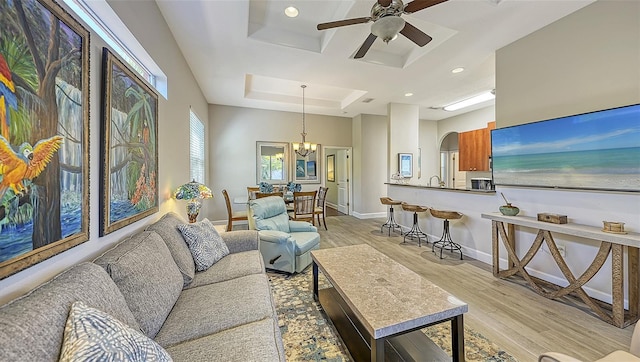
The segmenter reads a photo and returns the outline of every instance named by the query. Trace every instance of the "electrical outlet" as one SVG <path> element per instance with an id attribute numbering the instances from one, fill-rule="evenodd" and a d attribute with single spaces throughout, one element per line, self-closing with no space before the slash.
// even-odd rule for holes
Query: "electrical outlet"
<path id="1" fill-rule="evenodd" d="M 557 245 L 557 248 L 561 256 L 566 257 L 566 249 L 564 245 Z"/>

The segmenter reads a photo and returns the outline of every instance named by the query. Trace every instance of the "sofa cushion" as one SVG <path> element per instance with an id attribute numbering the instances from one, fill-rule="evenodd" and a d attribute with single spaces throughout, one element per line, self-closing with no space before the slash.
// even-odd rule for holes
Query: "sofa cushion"
<path id="1" fill-rule="evenodd" d="M 207 218 L 202 221 L 194 223 L 177 225 L 189 247 L 195 263 L 197 272 L 206 270 L 225 256 L 229 254 L 229 250 L 211 222 Z"/>
<path id="2" fill-rule="evenodd" d="M 81 263 L 58 275 L 27 294 L 7 304 L 0 308 L 0 361 L 57 361 L 60 353 L 65 325 L 72 303 L 76 301 L 82 301 L 87 305 L 107 312 L 133 329 L 139 329 L 139 325 L 118 288 L 103 268 L 92 263 Z"/>
<path id="3" fill-rule="evenodd" d="M 295 242 L 296 247 L 295 248 L 295 255 L 300 255 L 305 253 L 310 250 L 315 246 L 319 245 L 320 239 L 319 234 L 315 232 L 298 232 L 291 234 Z"/>
<path id="4" fill-rule="evenodd" d="M 279 329 L 275 320 L 269 318 L 243 325 L 217 333 L 181 343 L 166 349 L 175 361 L 217 361 L 234 362 L 257 361 L 271 362 L 276 361 L 285 362 L 285 354 Z"/>
<path id="5" fill-rule="evenodd" d="M 152 230 L 159 234 L 167 246 L 184 279 L 184 286 L 187 286 L 193 278 L 195 273 L 195 266 L 193 258 L 189 249 L 180 231 L 178 230 L 177 225 L 186 223 L 180 216 L 173 212 L 168 212 L 159 220 L 147 227 L 146 230 Z"/>
<path id="6" fill-rule="evenodd" d="M 99 361 L 120 361 L 143 362 L 151 361 L 168 362 L 172 360 L 168 353 L 155 342 L 144 335 L 140 331 L 135 330 L 104 312 L 87 306 L 83 302 L 79 301 L 72 304 L 70 313 L 66 323 L 60 361 L 65 362 L 94 360 Z"/>
<path id="7" fill-rule="evenodd" d="M 103 266 L 118 286 L 144 333 L 151 338 L 155 336 L 173 307 L 183 287 L 183 278 L 166 245 L 155 231 L 142 231 L 125 240 L 95 260 L 97 264 Z"/>
<path id="8" fill-rule="evenodd" d="M 229 280 L 253 274 L 262 274 L 265 270 L 261 255 L 258 250 L 250 250 L 252 251 L 241 252 L 227 255 L 207 270 L 205 271 L 196 273 L 192 283 L 186 288 L 192 288 L 200 286 Z"/>
<path id="9" fill-rule="evenodd" d="M 268 280 L 265 274 L 255 274 L 227 281 L 184 290 L 155 339 L 164 348 L 189 340 L 199 338 L 214 333 L 241 325 L 274 316 L 274 312 Z"/>

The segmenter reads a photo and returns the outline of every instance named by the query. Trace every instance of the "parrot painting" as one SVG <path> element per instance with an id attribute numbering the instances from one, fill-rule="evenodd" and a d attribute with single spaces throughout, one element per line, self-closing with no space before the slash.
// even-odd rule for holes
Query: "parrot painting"
<path id="1" fill-rule="evenodd" d="M 10 117 L 9 107 L 16 109 L 18 108 L 17 98 L 15 94 L 15 86 L 12 80 L 12 76 L 7 63 L 2 54 L 0 54 L 0 135 L 9 141 Z"/>
<path id="2" fill-rule="evenodd" d="M 45 139 L 39 141 L 33 146 L 26 142 L 19 146 L 18 152 L 14 151 L 7 139 L 0 135 L 0 174 L 2 178 L 0 182 L 0 201 L 10 187 L 16 195 L 22 194 L 25 188 L 22 180 L 31 180 L 38 176 L 46 167 L 51 160 L 56 151 L 61 147 L 63 137 L 58 135 Z"/>

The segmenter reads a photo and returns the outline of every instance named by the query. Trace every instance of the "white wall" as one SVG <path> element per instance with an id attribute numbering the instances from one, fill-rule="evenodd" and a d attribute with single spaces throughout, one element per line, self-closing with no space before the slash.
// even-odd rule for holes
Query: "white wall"
<path id="1" fill-rule="evenodd" d="M 213 200 L 206 200 L 202 203 L 207 205 L 207 210 L 202 215 L 217 223 L 226 224 L 227 217 L 225 204 L 221 191 L 226 188 L 231 198 L 247 195 L 246 186 L 256 186 L 256 141 L 287 142 L 301 141 L 302 123 L 301 113 L 264 110 L 218 105 L 209 105 L 209 186 L 214 194 Z M 351 118 L 306 114 L 306 123 L 307 141 L 325 145 L 350 147 L 352 142 L 351 130 L 352 132 Z M 321 165 L 317 171 L 320 176 L 325 174 L 325 155 L 320 155 Z M 318 190 L 320 183 L 303 185 L 303 190 Z M 234 209 L 244 209 L 245 205 L 231 204 Z M 320 179 L 325 180 L 323 175 Z"/>
<path id="2" fill-rule="evenodd" d="M 387 135 L 388 120 L 387 116 L 369 115 L 360 115 L 353 119 L 353 192 L 353 216 L 360 218 L 384 217 L 386 210 L 378 198 L 386 196 L 386 187 L 384 183 L 388 181 L 391 172 L 397 172 L 388 170 L 386 161 L 388 156 Z"/>
<path id="3" fill-rule="evenodd" d="M 421 150 L 421 171 L 420 175 L 412 180 L 413 184 L 427 185 L 429 181 L 429 178 L 433 175 L 440 175 L 440 141 L 438 138 L 438 122 L 434 121 L 420 120 L 419 125 L 419 143 Z"/>
<path id="4" fill-rule="evenodd" d="M 100 145 L 100 90 L 102 69 L 101 64 L 102 47 L 107 46 L 95 33 L 91 33 L 90 54 L 90 210 L 90 240 L 82 244 L 7 278 L 0 280 L 0 305 L 24 293 L 58 273 L 81 261 L 91 260 L 112 246 L 125 236 L 131 234 L 157 219 L 168 210 L 175 210 L 184 215 L 184 206 L 168 198 L 171 190 L 187 179 L 189 174 L 189 164 L 188 147 L 183 146 L 189 142 L 189 105 L 206 121 L 208 114 L 207 103 L 155 3 L 147 1 L 135 2 L 113 1 L 109 3 L 130 30 L 168 77 L 168 100 L 159 97 L 159 124 L 158 128 L 159 146 L 159 182 L 160 212 L 104 237 L 98 237 L 99 219 L 99 171 L 102 166 L 99 149 Z"/>
<path id="5" fill-rule="evenodd" d="M 526 37 L 498 50 L 496 60 L 496 117 L 497 128 L 640 102 L 640 2 L 628 1 L 598 1 Z M 497 191 L 502 192 L 527 215 L 534 216 L 540 211 L 567 215 L 570 222 L 602 227 L 602 220 L 626 222 L 625 229 L 640 232 L 640 196 L 636 193 L 588 192 L 508 187 L 498 187 Z M 597 246 L 592 241 L 555 236 L 556 241 L 566 244 L 568 265 L 577 274 L 593 259 Z M 547 279 L 561 278 L 561 274 L 548 254 L 543 253 L 530 264 L 533 270 L 547 275 Z M 588 285 L 593 294 L 610 293 L 610 264 L 606 265 Z M 517 239 L 523 241 L 519 252 L 524 252 L 525 241 L 533 240 L 535 230 L 519 229 Z"/>

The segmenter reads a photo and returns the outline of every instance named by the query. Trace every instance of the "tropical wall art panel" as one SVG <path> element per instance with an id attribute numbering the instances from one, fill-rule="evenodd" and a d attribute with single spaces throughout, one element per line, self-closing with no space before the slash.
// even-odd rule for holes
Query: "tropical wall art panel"
<path id="1" fill-rule="evenodd" d="M 622 107 L 499 129 L 492 130 L 492 149 L 493 177 L 495 185 L 506 185 L 619 191 L 640 192 L 640 104 Z"/>
<path id="2" fill-rule="evenodd" d="M 158 191 L 157 187 L 158 175 L 157 125 L 158 109 L 158 96 L 140 77 L 105 47 L 103 55 L 102 123 L 101 132 L 102 136 L 101 151 L 103 166 L 101 170 L 100 201 L 100 236 L 105 235 L 152 214 L 158 211 Z"/>
<path id="3" fill-rule="evenodd" d="M 49 0 L 0 0 L 0 278 L 4 278 L 88 240 L 89 209 L 89 32 L 57 4 Z"/>

